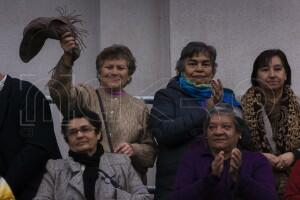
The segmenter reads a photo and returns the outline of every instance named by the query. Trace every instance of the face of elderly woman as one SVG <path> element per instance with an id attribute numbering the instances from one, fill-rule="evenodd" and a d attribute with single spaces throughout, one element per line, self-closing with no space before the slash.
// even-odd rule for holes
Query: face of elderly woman
<path id="1" fill-rule="evenodd" d="M 236 130 L 235 123 L 234 125 L 233 117 L 227 114 L 217 113 L 213 114 L 212 114 L 209 125 L 208 124 L 207 136 L 208 144 L 212 151 L 217 152 L 221 151 L 222 150 L 226 152 L 230 152 L 233 148 L 235 148 L 238 142 L 240 135 Z"/>
<path id="2" fill-rule="evenodd" d="M 186 78 L 196 84 L 209 84 L 213 78 L 214 76 L 214 72 L 212 64 L 209 57 L 202 53 L 197 53 L 199 54 L 195 54 L 193 57 L 189 58 L 186 59 L 184 69 L 184 74 Z"/>
<path id="3" fill-rule="evenodd" d="M 110 60 L 105 60 L 103 64 L 100 69 L 100 82 L 103 87 L 108 88 L 114 91 L 117 91 L 122 89 L 127 83 L 130 77 L 128 73 L 128 65 L 126 60 L 124 59 L 108 59 Z"/>
<path id="4" fill-rule="evenodd" d="M 280 58 L 277 56 L 273 56 L 270 61 L 268 66 L 264 66 L 258 69 L 257 75 L 257 79 L 258 77 L 260 87 L 261 87 L 267 90 L 272 90 L 276 91 L 282 89 L 284 85 L 284 83 L 286 79 L 286 74 L 285 69 Z"/>
<path id="5" fill-rule="evenodd" d="M 96 134 L 95 129 L 89 122 L 89 121 L 84 118 L 74 118 L 69 122 L 68 126 L 67 135 L 67 139 L 69 147 L 73 152 L 84 153 L 91 155 L 95 153 L 97 148 L 97 143 L 101 136 L 101 134 Z"/>

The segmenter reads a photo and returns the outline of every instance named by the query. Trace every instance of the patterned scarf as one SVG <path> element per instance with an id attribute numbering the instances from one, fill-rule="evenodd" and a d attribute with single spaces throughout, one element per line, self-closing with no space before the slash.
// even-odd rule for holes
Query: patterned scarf
<path id="1" fill-rule="evenodd" d="M 279 125 L 280 129 L 278 130 L 275 142 L 278 153 L 283 153 L 292 151 L 300 147 L 300 106 L 293 91 L 289 86 L 285 86 L 283 90 L 281 101 Z M 244 113 L 244 117 L 251 131 L 251 136 L 253 144 L 256 150 L 263 152 L 272 152 L 270 145 L 265 139 L 266 132 L 263 117 L 263 113 L 265 101 L 264 96 L 262 90 L 257 87 L 251 87 L 242 98 L 242 106 Z"/>
<path id="2" fill-rule="evenodd" d="M 212 89 L 210 84 L 204 84 L 196 85 L 190 81 L 185 78 L 184 75 L 180 75 L 177 81 L 180 86 L 181 90 L 182 89 L 191 96 L 197 99 L 201 107 L 206 107 L 207 101 L 212 95 Z M 227 103 L 231 105 L 236 107 L 240 107 L 241 106 L 239 102 L 237 101 L 233 92 L 233 91 L 227 88 L 224 88 L 223 91 L 223 97 L 222 101 L 223 103 Z"/>

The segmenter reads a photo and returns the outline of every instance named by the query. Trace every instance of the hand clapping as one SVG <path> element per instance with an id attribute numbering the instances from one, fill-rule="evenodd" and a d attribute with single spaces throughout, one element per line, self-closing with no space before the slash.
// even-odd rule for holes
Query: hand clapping
<path id="1" fill-rule="evenodd" d="M 242 154 L 239 149 L 235 148 L 234 148 L 231 153 L 230 162 L 229 173 L 234 181 L 238 181 L 239 175 L 239 170 L 241 166 L 242 162 Z M 215 157 L 211 164 L 212 174 L 218 177 L 220 177 L 223 171 L 224 167 L 224 151 L 220 151 Z"/>

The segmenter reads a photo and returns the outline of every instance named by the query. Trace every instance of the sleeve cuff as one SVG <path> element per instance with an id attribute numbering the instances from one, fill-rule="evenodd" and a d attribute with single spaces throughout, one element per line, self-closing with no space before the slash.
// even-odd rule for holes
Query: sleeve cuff
<path id="1" fill-rule="evenodd" d="M 297 149 L 292 152 L 294 155 L 294 161 L 296 161 L 300 159 L 300 150 L 299 152 L 300 149 Z"/>

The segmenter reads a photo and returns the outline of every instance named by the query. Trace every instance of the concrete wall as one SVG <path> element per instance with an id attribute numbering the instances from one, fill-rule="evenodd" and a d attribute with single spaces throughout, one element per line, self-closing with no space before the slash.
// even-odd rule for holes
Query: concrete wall
<path id="1" fill-rule="evenodd" d="M 197 40 L 203 41 L 216 47 L 218 56 L 217 61 L 219 65 L 216 76 L 222 80 L 225 87 L 233 88 L 237 95 L 243 94 L 249 86 L 253 62 L 260 52 L 266 49 L 273 48 L 280 48 L 286 53 L 292 69 L 292 77 L 293 87 L 298 95 L 300 94 L 300 80 L 296 78 L 299 77 L 300 73 L 298 66 L 300 62 L 300 47 L 299 43 L 300 35 L 300 14 L 298 11 L 300 8 L 300 1 L 296 0 L 283 1 L 279 0 L 212 0 L 208 1 L 202 0 L 187 0 L 183 1 L 177 0 L 170 0 L 170 36 L 171 66 L 174 66 L 182 48 L 188 41 Z"/>
<path id="2" fill-rule="evenodd" d="M 57 16 L 56 8 L 66 6 L 69 12 L 76 10 L 84 21 L 83 27 L 88 30 L 89 34 L 85 39 L 87 47 L 75 64 L 74 69 L 74 83 L 86 82 L 97 87 L 98 83 L 95 77 L 95 59 L 100 50 L 109 45 L 119 43 L 129 46 L 136 57 L 138 67 L 131 84 L 126 88 L 128 92 L 134 95 L 152 95 L 160 88 L 164 87 L 168 80 L 175 74 L 174 67 L 182 48 L 190 41 L 199 40 L 215 46 L 218 54 L 217 59 L 219 66 L 216 77 L 221 79 L 225 87 L 233 88 L 238 95 L 242 95 L 249 86 L 249 79 L 255 57 L 262 51 L 269 48 L 280 48 L 285 51 L 293 71 L 292 77 L 293 87 L 298 95 L 300 94 L 300 82 L 297 78 L 300 74 L 300 70 L 296 67 L 300 61 L 300 47 L 299 43 L 300 35 L 300 0 L 294 0 L 285 1 L 279 0 L 212 0 L 208 1 L 202 0 L 0 0 L 0 61 L 0 71 L 33 82 L 48 96 L 48 90 L 45 85 L 50 76 L 49 71 L 57 62 L 62 53 L 59 42 L 54 40 L 48 40 L 40 53 L 28 63 L 21 63 L 18 53 L 24 27 L 34 18 L 42 16 Z M 60 135 L 59 125 L 61 120 L 60 114 L 53 104 L 52 109 L 55 122 L 55 128 L 62 152 L 66 155 L 66 146 Z M 151 171 L 150 183 L 154 182 L 153 177 L 155 172 Z"/>

